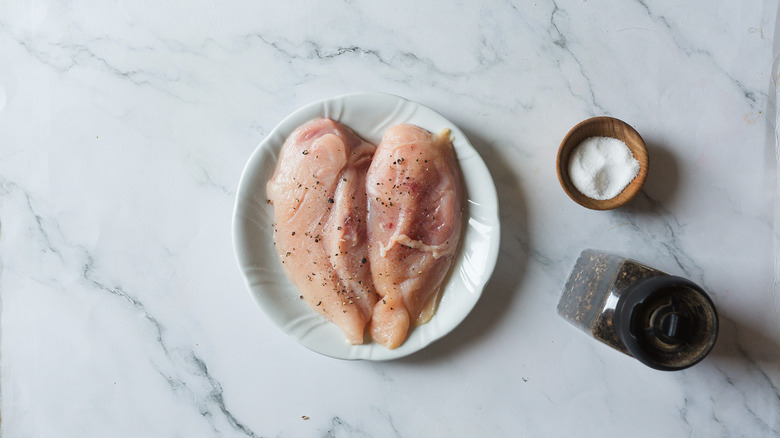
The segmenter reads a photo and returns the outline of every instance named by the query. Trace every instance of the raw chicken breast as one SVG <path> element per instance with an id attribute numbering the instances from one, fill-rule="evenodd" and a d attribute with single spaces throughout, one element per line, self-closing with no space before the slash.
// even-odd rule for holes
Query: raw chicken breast
<path id="1" fill-rule="evenodd" d="M 268 198 L 274 207 L 275 247 L 286 273 L 301 293 L 301 297 L 315 310 L 339 326 L 351 344 L 363 344 L 365 329 L 377 299 L 370 272 L 367 245 L 365 176 L 376 147 L 362 140 L 347 127 L 330 119 L 316 119 L 296 129 L 283 145 L 274 175 L 267 185 Z"/>
<path id="2" fill-rule="evenodd" d="M 456 253 L 460 237 L 462 192 L 459 170 L 448 131 L 435 135 L 414 125 L 395 125 L 387 131 L 377 149 L 367 175 L 369 257 L 374 282 L 380 297 L 374 309 L 370 330 L 375 341 L 392 349 L 402 344 L 412 323 L 422 324 L 428 321 L 435 310 L 436 298 Z"/>

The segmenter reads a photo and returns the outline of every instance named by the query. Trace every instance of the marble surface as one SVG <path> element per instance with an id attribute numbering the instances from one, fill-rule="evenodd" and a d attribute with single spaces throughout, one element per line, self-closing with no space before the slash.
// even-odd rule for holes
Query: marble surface
<path id="1" fill-rule="evenodd" d="M 8 437 L 202 437 L 627 436 L 780 436 L 780 311 L 775 273 L 778 251 L 775 221 L 777 160 L 776 153 L 777 1 L 726 2 L 564 0 L 527 2 L 366 2 L 116 1 L 0 1 L 0 290 L 2 301 L 0 357 L 1 433 Z M 340 361 L 321 356 L 299 345 L 270 323 L 249 295 L 232 252 L 231 219 L 239 177 L 252 150 L 283 117 L 310 101 L 356 90 L 395 93 L 437 109 L 466 133 L 489 167 L 499 191 L 502 237 L 498 266 L 481 300 L 466 320 L 450 334 L 417 354 L 391 362 Z M 710 293 L 721 314 L 721 336 L 711 355 L 691 369 L 672 373 L 656 371 L 593 340 L 557 316 L 555 309 L 563 284 L 579 252 L 586 247 L 612 251 L 695 281 Z M 593 212 L 576 205 L 561 191 L 555 172 L 556 147 L 573 124 L 594 115 L 613 115 L 633 125 L 647 140 L 652 168 L 643 192 L 631 204 L 614 212 Z"/>

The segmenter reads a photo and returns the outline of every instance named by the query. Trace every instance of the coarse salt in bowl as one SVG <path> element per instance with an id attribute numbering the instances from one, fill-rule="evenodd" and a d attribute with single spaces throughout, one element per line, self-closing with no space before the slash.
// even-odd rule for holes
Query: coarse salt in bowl
<path id="1" fill-rule="evenodd" d="M 626 123 L 616 118 L 602 116 L 588 119 L 578 124 L 567 133 L 560 145 L 557 157 L 557 170 L 559 181 L 564 190 L 571 199 L 584 207 L 595 210 L 608 210 L 620 207 L 630 201 L 641 189 L 647 177 L 649 162 L 646 146 L 643 139 L 635 129 Z M 639 166 L 638 172 L 619 193 L 607 193 L 615 196 L 599 196 L 607 199 L 595 199 L 582 192 L 595 194 L 584 187 L 578 189 L 573 180 L 570 168 L 572 159 L 577 159 L 574 154 L 576 148 L 587 139 L 603 137 L 620 140 L 627 146 Z M 589 177 L 599 178 L 598 172 L 592 167 Z M 611 185 L 601 183 L 602 187 Z M 574 175 L 575 179 L 582 175 Z M 599 185 L 596 180 L 593 185 Z M 613 171 L 611 177 L 617 173 Z"/>
<path id="2" fill-rule="evenodd" d="M 624 142 L 620 139 L 608 137 L 589 137 L 574 148 L 569 160 L 568 173 L 573 184 L 580 192 L 593 199 L 600 200 L 606 200 L 616 197 L 639 173 L 640 165 Z"/>

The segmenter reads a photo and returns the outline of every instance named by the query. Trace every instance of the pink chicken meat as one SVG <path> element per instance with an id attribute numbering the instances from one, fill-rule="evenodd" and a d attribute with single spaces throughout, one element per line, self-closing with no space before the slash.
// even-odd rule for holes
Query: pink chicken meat
<path id="1" fill-rule="evenodd" d="M 268 198 L 274 207 L 275 247 L 285 272 L 310 307 L 337 325 L 344 333 L 349 344 L 361 344 L 364 340 L 364 332 L 378 298 L 373 284 L 368 261 L 366 217 L 367 207 L 365 186 L 366 174 L 376 147 L 362 140 L 347 127 L 330 119 L 316 119 L 296 129 L 285 142 L 281 150 L 275 173 L 267 186 Z"/>
<path id="2" fill-rule="evenodd" d="M 395 125 L 387 131 L 377 149 L 367 175 L 369 259 L 374 283 L 380 296 L 374 308 L 370 329 L 371 336 L 377 342 L 391 349 L 397 348 L 403 343 L 412 324 L 421 324 L 430 320 L 443 281 L 449 270 L 456 253 L 460 237 L 462 217 L 462 189 L 460 175 L 449 131 L 434 135 L 424 129 L 411 125 Z"/>

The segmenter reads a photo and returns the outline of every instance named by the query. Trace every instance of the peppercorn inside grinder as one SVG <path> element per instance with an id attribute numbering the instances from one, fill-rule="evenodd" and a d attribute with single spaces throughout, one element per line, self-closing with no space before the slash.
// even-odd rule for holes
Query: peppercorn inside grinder
<path id="1" fill-rule="evenodd" d="M 632 260 L 593 250 L 586 250 L 581 253 L 565 285 L 557 308 L 559 315 L 594 338 L 626 354 L 655 369 L 667 371 L 681 370 L 699 362 L 710 352 L 717 338 L 718 328 L 717 312 L 710 298 L 698 285 L 686 279 L 670 275 Z"/>

